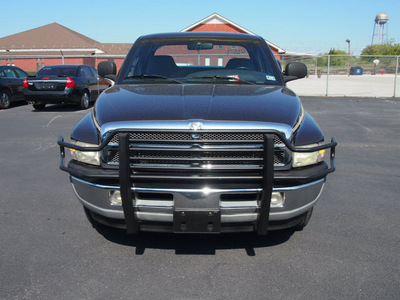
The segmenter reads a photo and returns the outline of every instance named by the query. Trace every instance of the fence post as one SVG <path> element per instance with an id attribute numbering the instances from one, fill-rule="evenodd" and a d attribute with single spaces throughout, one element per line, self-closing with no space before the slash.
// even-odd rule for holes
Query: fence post
<path id="1" fill-rule="evenodd" d="M 327 74 L 326 89 L 326 95 L 324 96 L 328 96 L 329 85 L 329 81 L 330 65 L 330 55 L 328 55 L 328 65 Z"/>
<path id="2" fill-rule="evenodd" d="M 393 97 L 396 97 L 397 87 L 397 82 L 398 72 L 399 60 L 399 56 L 397 56 L 396 61 L 395 77 L 394 84 L 394 93 Z"/>

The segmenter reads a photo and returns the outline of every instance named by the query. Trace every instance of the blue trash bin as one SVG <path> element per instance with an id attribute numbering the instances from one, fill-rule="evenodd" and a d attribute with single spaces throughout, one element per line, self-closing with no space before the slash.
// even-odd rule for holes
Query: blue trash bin
<path id="1" fill-rule="evenodd" d="M 351 67 L 350 70 L 350 75 L 363 75 L 363 68 L 358 66 L 359 67 Z"/>

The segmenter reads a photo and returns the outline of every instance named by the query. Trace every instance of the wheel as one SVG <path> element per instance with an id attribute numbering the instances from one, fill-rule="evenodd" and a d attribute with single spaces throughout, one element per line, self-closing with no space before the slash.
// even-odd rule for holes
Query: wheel
<path id="1" fill-rule="evenodd" d="M 33 103 L 33 108 L 35 108 L 35 110 L 43 110 L 45 108 L 45 104 L 41 103 L 35 103 L 34 105 Z"/>
<path id="2" fill-rule="evenodd" d="M 85 214 L 87 219 L 91 224 L 94 228 L 99 228 L 104 227 L 104 225 L 93 218 L 93 217 L 90 210 L 88 208 L 84 207 L 83 206 Z"/>
<path id="3" fill-rule="evenodd" d="M 81 97 L 80 106 L 81 109 L 87 109 L 89 106 L 90 100 L 89 95 L 87 91 L 85 91 L 82 95 Z"/>
<path id="4" fill-rule="evenodd" d="M 306 212 L 303 216 L 302 221 L 297 225 L 293 227 L 294 230 L 299 231 L 303 230 L 304 228 L 308 223 L 312 215 L 313 209 L 312 207 L 311 209 Z"/>
<path id="5" fill-rule="evenodd" d="M 0 94 L 0 107 L 4 109 L 5 109 L 9 108 L 11 103 L 10 99 L 10 95 L 8 91 L 1 91 Z"/>

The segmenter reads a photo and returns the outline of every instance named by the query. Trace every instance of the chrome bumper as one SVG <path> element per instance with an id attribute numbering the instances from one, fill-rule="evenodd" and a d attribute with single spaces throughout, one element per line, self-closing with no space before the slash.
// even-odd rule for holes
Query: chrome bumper
<path id="1" fill-rule="evenodd" d="M 239 223 L 256 222 L 259 216 L 260 200 L 262 189 L 166 189 L 133 187 L 131 191 L 133 196 L 133 204 L 137 220 L 142 221 L 165 222 L 173 222 L 173 213 L 175 209 L 195 210 L 208 210 L 212 209 L 221 211 L 221 223 Z M 325 182 L 325 178 L 307 184 L 288 187 L 274 187 L 272 192 L 282 192 L 285 196 L 285 204 L 281 207 L 270 206 L 269 221 L 281 221 L 291 219 L 304 213 L 315 205 L 322 191 Z M 121 205 L 111 205 L 109 199 L 110 191 L 119 190 L 119 186 L 111 186 L 95 184 L 71 176 L 71 182 L 76 195 L 82 204 L 90 210 L 104 217 L 115 219 L 124 219 L 124 213 Z M 230 195 L 229 200 L 223 200 L 222 195 Z M 156 196 L 169 194 L 170 198 Z M 244 199 L 240 199 L 240 195 L 245 195 Z"/>

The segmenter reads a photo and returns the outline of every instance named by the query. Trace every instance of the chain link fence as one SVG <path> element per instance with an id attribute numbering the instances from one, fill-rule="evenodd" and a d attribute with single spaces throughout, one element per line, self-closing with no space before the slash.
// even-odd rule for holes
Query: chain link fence
<path id="1" fill-rule="evenodd" d="M 287 86 L 301 96 L 337 96 L 360 97 L 399 97 L 400 93 L 399 64 L 399 56 L 361 56 L 339 55 L 291 55 L 286 54 L 277 56 L 284 70 L 287 63 L 296 61 L 306 63 L 308 70 L 308 76 L 303 79 L 288 82 Z M 39 69 L 47 65 L 62 64 L 88 64 L 96 67 L 99 62 L 105 60 L 114 60 L 119 70 L 125 56 L 123 55 L 91 55 L 64 55 L 38 56 L 12 56 L 0 55 L 0 65 L 15 65 L 33 74 Z"/>
<path id="2" fill-rule="evenodd" d="M 302 56 L 296 55 L 280 55 L 279 57 L 283 70 L 287 63 L 296 61 L 306 63 L 308 70 L 308 74 L 307 78 L 287 83 L 298 95 L 333 96 L 349 96 L 372 97 L 399 97 L 400 90 L 399 67 L 399 56 L 361 56 L 339 55 L 320 55 L 316 56 L 306 55 Z"/>

